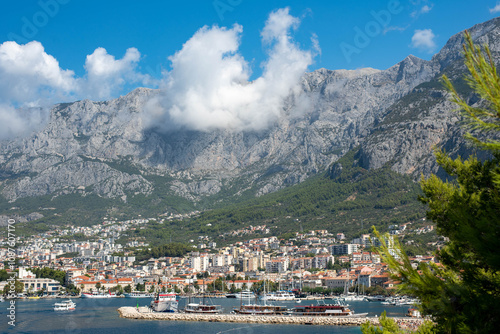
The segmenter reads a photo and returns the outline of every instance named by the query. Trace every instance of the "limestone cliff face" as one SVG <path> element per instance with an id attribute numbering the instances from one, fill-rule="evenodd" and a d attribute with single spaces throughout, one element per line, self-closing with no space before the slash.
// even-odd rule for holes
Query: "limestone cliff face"
<path id="1" fill-rule="evenodd" d="M 445 176 L 435 161 L 432 148 L 442 148 L 453 156 L 466 156 L 473 151 L 463 139 L 463 129 L 457 125 L 461 118 L 459 113 L 454 111 L 457 107 L 449 101 L 449 95 L 439 80 L 444 73 L 453 81 L 457 91 L 473 105 L 482 103 L 470 90 L 463 79 L 466 71 L 462 56 L 462 46 L 465 41 L 462 32 L 453 36 L 438 54 L 431 59 L 429 66 L 437 71 L 433 80 L 422 83 L 405 96 L 389 107 L 387 113 L 372 127 L 370 135 L 366 137 L 361 146 L 361 155 L 360 162 L 366 168 L 378 168 L 387 163 L 397 172 L 411 175 L 417 180 L 421 174 L 428 175 L 433 172 Z M 499 18 L 474 26 L 469 31 L 476 44 L 481 45 L 488 44 L 496 61 L 500 60 L 500 20 Z M 474 152 L 480 156 L 485 154 L 480 152 Z"/>
<path id="2" fill-rule="evenodd" d="M 220 130 L 210 132 L 178 131 L 162 133 L 146 128 L 142 117 L 146 103 L 159 91 L 141 88 L 115 100 L 100 102 L 86 100 L 56 105 L 51 109 L 49 122 L 44 128 L 23 139 L 0 142 L 0 180 L 1 194 L 10 201 L 29 196 L 93 193 L 105 197 L 126 199 L 137 194 L 150 195 L 160 188 L 193 201 L 231 189 L 229 193 L 237 195 L 250 189 L 257 195 L 262 195 L 299 182 L 326 168 L 351 148 L 362 145 L 360 162 L 367 168 L 377 168 L 388 162 L 397 172 L 417 175 L 437 171 L 431 152 L 433 145 L 449 145 L 460 141 L 460 131 L 455 124 L 459 116 L 449 112 L 454 107 L 448 102 L 446 94 L 436 83 L 436 79 L 442 72 L 457 76 L 464 74 L 459 52 L 463 41 L 461 33 L 453 36 L 443 49 L 429 61 L 410 56 L 387 70 L 363 69 L 354 71 L 321 69 L 304 75 L 300 95 L 309 101 L 307 108 L 300 113 L 295 113 L 297 96 L 292 96 L 283 103 L 283 115 L 271 128 L 258 132 L 235 132 Z M 471 33 L 477 41 L 489 44 L 493 51 L 500 51 L 499 20 L 495 19 L 472 28 Z"/>

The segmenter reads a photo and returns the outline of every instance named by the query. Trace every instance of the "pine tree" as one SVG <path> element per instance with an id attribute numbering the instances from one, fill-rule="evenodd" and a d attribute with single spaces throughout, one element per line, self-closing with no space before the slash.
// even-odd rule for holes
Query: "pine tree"
<path id="1" fill-rule="evenodd" d="M 490 159 L 481 162 L 474 155 L 464 160 L 460 157 L 453 159 L 440 149 L 435 152 L 437 162 L 452 177 L 454 181 L 444 181 L 434 175 L 420 182 L 424 194 L 420 200 L 430 206 L 426 216 L 437 224 L 437 233 L 449 239 L 445 247 L 436 254 L 441 263 L 420 266 L 420 272 L 412 268 L 408 258 L 397 241 L 393 248 L 400 257 L 399 261 L 391 255 L 386 243 L 382 242 L 380 249 L 383 259 L 390 267 L 394 276 L 402 280 L 401 291 L 420 297 L 421 303 L 420 309 L 423 314 L 431 317 L 435 324 L 434 330 L 443 333 L 491 333 L 498 332 L 500 325 L 500 253 L 497 248 L 500 240 L 500 144 L 498 140 L 500 132 L 500 78 L 497 73 L 491 52 L 487 46 L 483 48 L 475 46 L 470 35 L 466 31 L 465 35 L 464 56 L 465 62 L 470 74 L 466 79 L 469 85 L 481 99 L 475 106 L 471 106 L 457 93 L 448 77 L 442 77 L 453 101 L 459 106 L 464 119 L 464 125 L 470 132 L 465 136 L 473 145 L 490 153 Z M 389 235 L 380 236 L 374 228 L 375 233 L 382 241 L 389 240 Z M 373 333 L 367 328 L 364 333 Z"/>

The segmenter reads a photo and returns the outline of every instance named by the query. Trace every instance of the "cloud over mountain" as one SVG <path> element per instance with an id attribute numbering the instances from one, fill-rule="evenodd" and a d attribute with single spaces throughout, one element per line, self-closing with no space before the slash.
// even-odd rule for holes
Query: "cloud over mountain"
<path id="1" fill-rule="evenodd" d="M 48 107 L 54 103 L 73 100 L 81 98 L 96 99 L 108 99 L 118 92 L 126 82 L 147 82 L 150 78 L 136 71 L 136 67 L 140 57 L 139 51 L 134 48 L 128 49 L 124 57 L 117 60 L 103 48 L 97 48 L 92 54 L 87 56 L 85 64 L 86 75 L 80 78 L 76 77 L 74 71 L 62 69 L 55 57 L 46 53 L 44 47 L 40 42 L 34 41 L 21 45 L 9 40 L 0 45 L 0 139 L 5 139 L 17 136 L 23 136 L 43 125 L 48 117 Z"/>
<path id="2" fill-rule="evenodd" d="M 146 117 L 151 125 L 166 130 L 173 128 L 184 128 L 201 131 L 209 131 L 214 129 L 243 130 L 259 130 L 267 127 L 278 118 L 283 111 L 283 100 L 293 92 L 298 90 L 299 80 L 313 60 L 313 51 L 303 50 L 292 40 L 291 32 L 299 26 L 299 19 L 290 15 L 288 7 L 274 11 L 270 14 L 261 35 L 263 45 L 267 48 L 268 58 L 262 65 L 263 69 L 261 76 L 250 82 L 251 70 L 247 61 L 238 53 L 243 27 L 236 24 L 231 29 L 215 26 L 201 28 L 183 45 L 182 49 L 169 58 L 171 62 L 171 70 L 164 76 L 161 96 L 150 103 Z"/>

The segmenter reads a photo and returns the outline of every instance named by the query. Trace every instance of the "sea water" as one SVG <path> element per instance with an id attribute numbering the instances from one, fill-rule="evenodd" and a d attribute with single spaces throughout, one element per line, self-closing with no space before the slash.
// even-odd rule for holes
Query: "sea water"
<path id="1" fill-rule="evenodd" d="M 15 307 L 15 326 L 8 325 L 9 301 L 0 303 L 0 333 L 95 333 L 100 334 L 117 333 L 181 333 L 185 334 L 228 333 L 268 334 L 285 333 L 295 334 L 314 333 L 323 334 L 330 333 L 360 333 L 360 327 L 296 325 L 254 324 L 240 323 L 190 322 L 181 322 L 150 320 L 137 320 L 120 318 L 117 309 L 123 306 L 147 306 L 151 300 L 147 298 L 134 299 L 130 298 L 87 299 L 74 298 L 76 309 L 72 311 L 53 311 L 53 305 L 62 299 L 49 299 L 27 300 L 16 300 Z M 403 316 L 409 307 L 398 307 L 386 305 L 376 302 L 353 301 L 349 303 L 356 313 L 368 313 L 368 316 L 379 316 L 385 309 L 388 316 Z M 221 305 L 226 313 L 243 303 L 248 303 L 248 301 L 221 298 L 223 299 L 211 299 L 211 303 Z M 300 304 L 293 302 L 275 302 L 290 307 L 297 305 L 317 304 L 316 301 L 304 301 Z M 178 308 L 182 309 L 188 300 L 180 299 Z"/>

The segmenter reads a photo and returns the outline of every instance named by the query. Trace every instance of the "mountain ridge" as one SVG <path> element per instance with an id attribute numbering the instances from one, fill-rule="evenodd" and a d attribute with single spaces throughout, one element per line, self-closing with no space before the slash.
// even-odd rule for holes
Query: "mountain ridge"
<path id="1" fill-rule="evenodd" d="M 304 74 L 301 84 L 301 93 L 309 99 L 309 107 L 300 115 L 293 114 L 294 96 L 283 102 L 283 116 L 272 127 L 259 131 L 238 133 L 225 130 L 207 132 L 180 130 L 165 133 L 148 128 L 143 115 L 146 104 L 160 91 L 140 87 L 126 95 L 109 101 L 96 102 L 85 100 L 55 105 L 50 111 L 50 119 L 46 126 L 26 138 L 0 142 L 0 194 L 14 207 L 17 200 L 37 196 L 49 196 L 53 198 L 74 194 L 84 197 L 94 195 L 127 203 L 134 197 L 149 199 L 170 210 L 177 210 L 164 199 L 178 197 L 201 207 L 228 200 L 232 196 L 260 196 L 302 182 L 312 175 L 325 170 L 352 148 L 361 145 L 359 163 L 366 169 L 379 168 L 389 163 L 394 171 L 417 178 L 440 170 L 433 160 L 432 149 L 435 145 L 453 146 L 456 154 L 467 151 L 457 124 L 459 115 L 448 112 L 453 109 L 443 88 L 438 85 L 438 77 L 444 73 L 451 74 L 452 79 L 459 83 L 465 70 L 459 52 L 463 38 L 461 32 L 451 37 L 442 50 L 427 61 L 411 55 L 386 70 L 362 69 L 353 71 L 320 69 Z M 500 49 L 500 18 L 471 27 L 470 32 L 476 41 L 488 43 L 495 56 Z"/>

